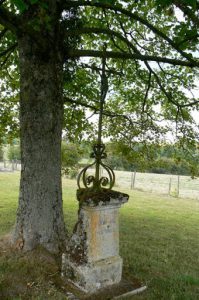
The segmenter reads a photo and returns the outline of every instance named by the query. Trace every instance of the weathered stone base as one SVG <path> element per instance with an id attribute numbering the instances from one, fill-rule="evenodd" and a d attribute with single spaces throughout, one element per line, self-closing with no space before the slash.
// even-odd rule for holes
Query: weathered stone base
<path id="1" fill-rule="evenodd" d="M 119 192 L 101 189 L 98 193 L 91 190 L 80 190 L 78 196 L 79 202 L 78 221 L 75 226 L 71 237 L 67 245 L 66 251 L 62 257 L 62 275 L 72 282 L 78 287 L 86 292 L 91 294 L 112 285 L 116 285 L 121 281 L 122 273 L 122 260 L 119 254 L 119 224 L 118 215 L 120 206 L 128 201 L 128 195 Z"/>
<path id="2" fill-rule="evenodd" d="M 75 285 L 86 292 L 91 293 L 95 292 L 99 289 L 104 288 L 111 285 L 119 283 L 121 281 L 122 271 L 122 260 L 120 256 L 116 256 L 90 263 L 78 265 L 70 261 L 64 253 L 62 259 L 62 276 L 66 276 Z"/>

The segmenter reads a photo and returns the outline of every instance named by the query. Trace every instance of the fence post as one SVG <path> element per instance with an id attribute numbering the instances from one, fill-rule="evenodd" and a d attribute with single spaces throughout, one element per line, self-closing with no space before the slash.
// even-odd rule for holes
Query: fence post
<path id="1" fill-rule="evenodd" d="M 135 185 L 135 183 L 136 171 L 135 171 L 131 173 L 131 189 L 134 189 Z"/>
<path id="2" fill-rule="evenodd" d="M 14 160 L 12 160 L 12 171 L 14 171 Z"/>
<path id="3" fill-rule="evenodd" d="M 6 160 L 4 160 L 4 168 L 6 168 Z"/>
<path id="4" fill-rule="evenodd" d="M 179 197 L 180 187 L 180 176 L 178 175 L 177 189 L 177 197 Z"/>
<path id="5" fill-rule="evenodd" d="M 170 177 L 169 184 L 169 189 L 168 194 L 170 197 L 171 193 L 171 185 L 172 179 Z"/>

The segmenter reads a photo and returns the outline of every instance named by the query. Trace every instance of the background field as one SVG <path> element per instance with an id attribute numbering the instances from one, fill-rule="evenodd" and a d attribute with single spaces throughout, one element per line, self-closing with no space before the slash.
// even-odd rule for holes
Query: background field
<path id="1" fill-rule="evenodd" d="M 163 195 L 169 195 L 173 197 L 177 197 L 195 199 L 199 200 L 199 178 L 195 178 L 193 179 L 189 176 L 183 176 L 162 174 L 146 173 L 133 172 L 121 171 L 114 170 L 116 177 L 116 185 L 115 183 L 116 188 L 135 189 L 142 191 L 150 192 Z M 95 171 L 90 170 L 90 175 Z M 106 176 L 105 171 L 104 173 L 103 176 Z"/>
<path id="2" fill-rule="evenodd" d="M 133 180 L 133 176 L 135 176 L 134 188 L 139 190 L 168 195 L 169 194 L 174 197 L 178 195 L 179 197 L 186 198 L 195 199 L 199 200 L 199 178 L 195 178 L 193 179 L 189 176 L 182 176 L 162 174 L 146 173 L 135 173 L 120 171 L 115 171 L 116 175 L 116 185 L 129 189 Z M 178 193 L 178 179 L 179 181 L 179 196 Z"/>
<path id="3" fill-rule="evenodd" d="M 129 202 L 121 208 L 120 215 L 120 251 L 124 261 L 124 275 L 135 277 L 148 287 L 148 290 L 138 296 L 133 296 L 132 299 L 136 299 L 157 300 L 161 299 L 170 300 L 195 300 L 199 298 L 199 201 L 195 200 L 161 196 L 149 193 L 128 189 L 123 187 L 122 191 L 129 193 L 130 197 Z M 38 263 L 31 264 L 30 256 L 28 263 L 20 262 L 12 257 L 8 256 L 2 251 L 0 254 L 0 292 L 7 284 L 9 290 L 14 289 L 15 281 L 10 279 L 14 274 L 24 282 L 28 280 L 34 283 L 32 289 L 26 290 L 19 295 L 8 299 L 67 299 L 66 294 L 60 293 L 56 287 L 55 279 L 51 275 L 51 285 L 54 284 L 49 295 L 49 285 L 46 281 L 46 275 L 41 275 L 47 271 L 40 268 L 36 273 Z M 19 178 L 19 172 L 13 173 L 0 173 L 0 237 L 9 232 L 13 227 L 17 205 Z M 71 232 L 77 218 L 77 203 L 75 199 L 76 187 L 76 182 L 73 180 L 63 179 L 64 216 L 68 230 Z M 30 265 L 34 267 L 31 270 L 32 275 L 29 274 Z M 26 274 L 20 277 L 20 273 Z M 31 279 L 27 276 L 32 276 Z"/>
<path id="4" fill-rule="evenodd" d="M 189 176 L 183 176 L 162 174 L 146 173 L 134 172 L 120 171 L 114 170 L 116 177 L 116 182 L 115 184 L 116 188 L 135 189 L 143 191 L 150 192 L 163 195 L 169 195 L 173 197 L 177 197 L 195 199 L 199 200 L 199 178 L 195 178 L 193 179 Z M 8 171 L 12 172 L 17 170 L 19 171 L 21 166 L 19 161 L 10 161 L 0 161 L 0 170 L 4 171 Z M 90 174 L 91 174 L 95 171 L 91 169 Z M 106 176 L 106 174 L 102 174 Z"/>

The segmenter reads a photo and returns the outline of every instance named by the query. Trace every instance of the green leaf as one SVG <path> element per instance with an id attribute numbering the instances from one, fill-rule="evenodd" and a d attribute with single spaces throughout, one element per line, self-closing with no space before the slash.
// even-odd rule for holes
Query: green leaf
<path id="1" fill-rule="evenodd" d="M 25 12 L 23 11 L 27 10 L 28 6 L 27 5 L 23 0 L 12 0 L 12 1 L 16 6 L 19 10 L 21 12 Z"/>

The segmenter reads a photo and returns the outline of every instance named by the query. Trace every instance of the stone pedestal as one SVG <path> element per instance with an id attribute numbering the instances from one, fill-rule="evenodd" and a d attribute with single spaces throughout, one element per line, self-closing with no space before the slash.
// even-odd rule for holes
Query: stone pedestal
<path id="1" fill-rule="evenodd" d="M 120 282 L 122 274 L 122 259 L 119 255 L 119 233 L 118 214 L 120 205 L 128 201 L 128 195 L 113 191 L 107 190 L 103 190 L 97 193 L 89 192 L 86 190 L 80 190 L 78 193 L 78 199 L 80 203 L 80 207 L 78 217 L 78 221 L 75 227 L 74 232 L 69 243 L 67 251 L 63 254 L 62 261 L 62 275 L 65 276 L 77 286 L 86 291 L 91 293 L 96 291 L 97 289 L 105 287 L 109 285 L 115 284 Z"/>

